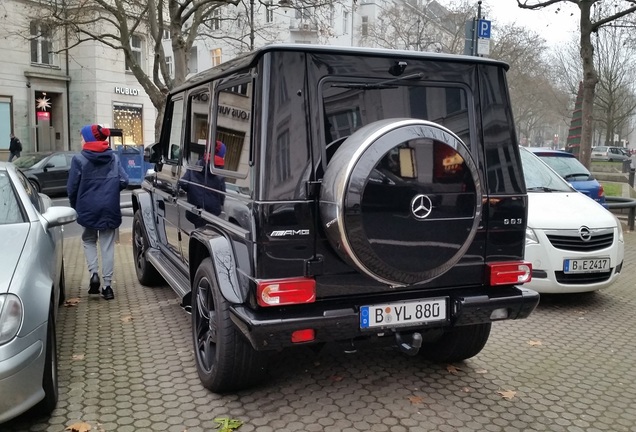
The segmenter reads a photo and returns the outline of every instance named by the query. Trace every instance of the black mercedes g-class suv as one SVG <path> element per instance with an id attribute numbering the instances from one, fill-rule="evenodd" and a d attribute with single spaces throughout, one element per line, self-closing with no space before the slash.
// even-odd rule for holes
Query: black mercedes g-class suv
<path id="1" fill-rule="evenodd" d="M 199 74 L 169 94 L 159 142 L 146 150 L 149 161 L 155 163 L 155 170 L 134 193 L 133 249 L 138 279 L 145 286 L 160 282 L 163 277 L 190 309 L 196 366 L 203 385 L 216 393 L 248 387 L 264 376 L 267 351 L 302 345 L 368 339 L 394 343 L 402 352 L 435 361 L 454 362 L 479 354 L 488 339 L 493 321 L 526 318 L 538 304 L 539 294 L 519 286 L 531 278 L 531 265 L 523 261 L 527 199 L 507 88 L 504 63 L 483 58 L 404 51 L 300 45 L 271 45 Z"/>

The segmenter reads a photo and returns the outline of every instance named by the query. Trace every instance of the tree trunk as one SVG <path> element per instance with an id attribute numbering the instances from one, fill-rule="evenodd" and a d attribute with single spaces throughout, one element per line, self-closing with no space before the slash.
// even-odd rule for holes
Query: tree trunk
<path id="1" fill-rule="evenodd" d="M 593 113 L 595 89 L 598 79 L 593 60 L 594 48 L 591 39 L 591 31 L 590 12 L 592 1 L 586 0 L 581 0 L 580 5 L 581 17 L 580 21 L 581 29 L 581 50 L 580 52 L 583 65 L 582 120 L 582 124 L 580 148 L 579 159 L 583 165 L 589 169 L 591 161 L 591 152 L 593 133 L 593 123 L 594 117 Z"/>

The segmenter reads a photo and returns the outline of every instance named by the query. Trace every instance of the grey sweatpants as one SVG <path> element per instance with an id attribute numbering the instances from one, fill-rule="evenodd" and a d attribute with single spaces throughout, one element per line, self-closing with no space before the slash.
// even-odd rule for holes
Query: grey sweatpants
<path id="1" fill-rule="evenodd" d="M 100 245 L 102 261 L 102 266 L 103 270 L 102 275 L 104 286 L 111 286 L 114 267 L 114 246 L 116 234 L 116 229 L 96 230 L 89 228 L 85 228 L 82 236 L 82 240 L 90 277 L 94 273 L 99 273 L 99 269 L 97 245 L 98 239 Z"/>

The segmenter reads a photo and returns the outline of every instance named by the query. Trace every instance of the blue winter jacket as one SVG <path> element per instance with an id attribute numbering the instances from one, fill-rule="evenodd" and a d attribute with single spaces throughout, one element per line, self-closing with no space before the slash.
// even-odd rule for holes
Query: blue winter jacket
<path id="1" fill-rule="evenodd" d="M 122 218 L 120 206 L 120 191 L 128 186 L 128 176 L 120 165 L 118 156 L 108 147 L 106 150 L 100 152 L 83 149 L 81 153 L 73 157 L 67 185 L 67 191 L 71 207 L 75 209 L 78 215 L 77 220 L 78 224 L 84 227 L 98 230 L 118 228 L 121 224 Z"/>

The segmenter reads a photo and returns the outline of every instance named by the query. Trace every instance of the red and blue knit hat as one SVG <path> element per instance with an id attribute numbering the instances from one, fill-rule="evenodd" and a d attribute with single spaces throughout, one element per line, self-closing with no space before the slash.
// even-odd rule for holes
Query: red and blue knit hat
<path id="1" fill-rule="evenodd" d="M 224 143 L 218 140 L 216 141 L 215 150 L 214 163 L 215 167 L 222 168 L 224 167 L 224 160 L 226 152 L 226 147 Z"/>
<path id="2" fill-rule="evenodd" d="M 101 126 L 96 124 L 86 125 L 82 127 L 80 132 L 85 142 L 105 141 L 110 135 L 110 130 Z"/>

